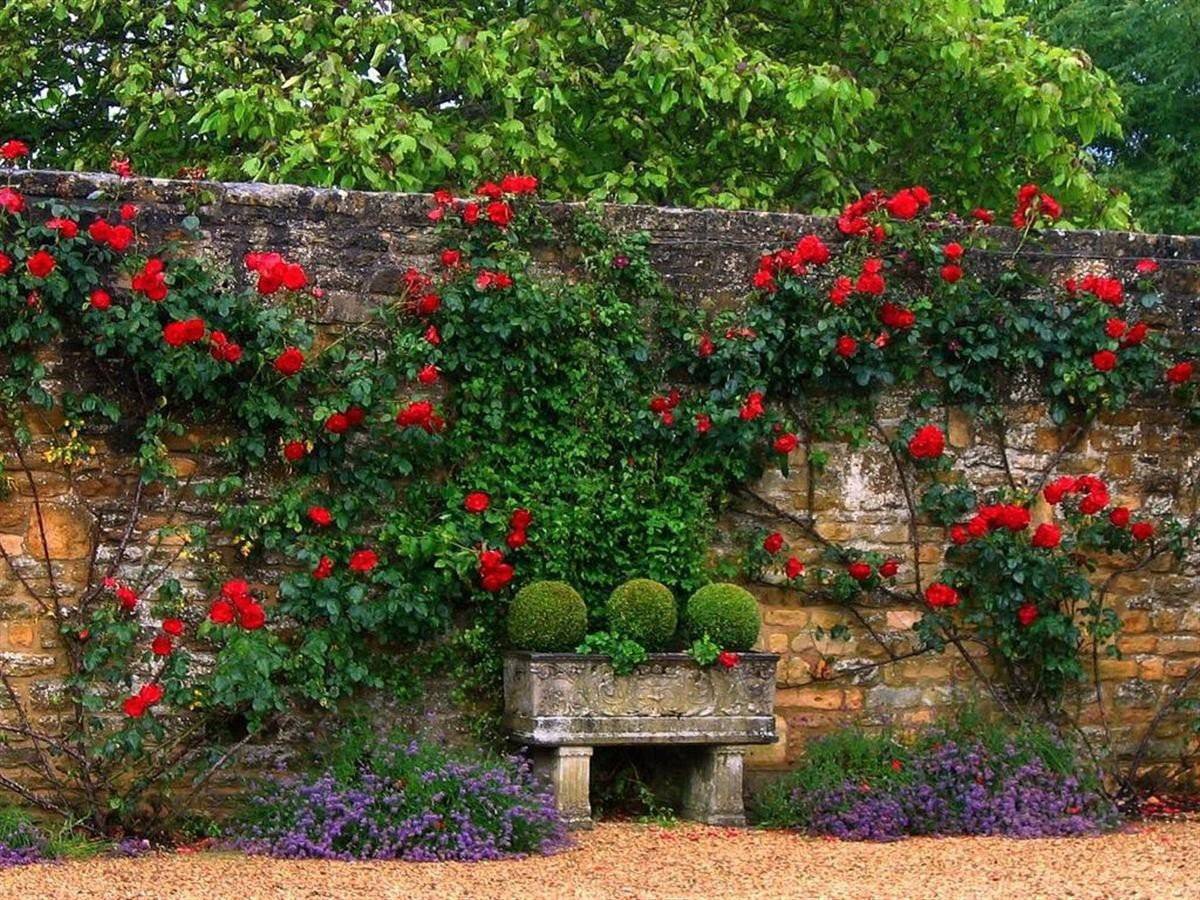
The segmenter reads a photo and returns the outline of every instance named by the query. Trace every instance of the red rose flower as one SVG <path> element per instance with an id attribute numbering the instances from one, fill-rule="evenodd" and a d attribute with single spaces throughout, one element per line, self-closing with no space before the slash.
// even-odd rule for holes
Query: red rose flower
<path id="1" fill-rule="evenodd" d="M 288 347 L 278 355 L 274 362 L 274 368 L 283 376 L 290 377 L 300 372 L 304 365 L 305 359 L 303 354 L 297 347 Z"/>
<path id="2" fill-rule="evenodd" d="M 170 636 L 163 634 L 155 637 L 151 644 L 151 650 L 154 655 L 165 657 L 170 655 L 173 649 L 173 645 Z"/>
<path id="3" fill-rule="evenodd" d="M 948 260 L 956 261 L 962 258 L 965 251 L 961 244 L 957 242 L 948 242 L 942 249 L 944 257 Z"/>
<path id="4" fill-rule="evenodd" d="M 1079 508 L 1082 513 L 1086 515 L 1094 515 L 1102 510 L 1109 502 L 1109 496 L 1107 492 L 1102 489 L 1092 490 L 1080 501 Z"/>
<path id="5" fill-rule="evenodd" d="M 850 563 L 847 567 L 847 572 L 851 577 L 857 581 L 864 581 L 870 578 L 872 574 L 872 568 L 868 563 L 860 561 Z"/>
<path id="6" fill-rule="evenodd" d="M 789 580 L 797 578 L 804 574 L 805 566 L 795 555 L 789 557 L 785 563 L 784 568 L 785 575 Z"/>
<path id="7" fill-rule="evenodd" d="M 1174 384 L 1184 384 L 1191 380 L 1194 372 L 1194 365 L 1190 362 L 1185 361 L 1176 364 L 1168 369 L 1166 373 L 1166 378 L 1169 383 Z"/>
<path id="8" fill-rule="evenodd" d="M 342 434 L 346 432 L 350 426 L 349 418 L 343 413 L 338 412 L 330 415 L 326 420 L 324 424 L 325 430 L 332 434 Z"/>
<path id="9" fill-rule="evenodd" d="M 886 301 L 879 309 L 878 316 L 881 322 L 890 328 L 901 330 L 910 328 L 915 324 L 916 318 L 915 313 L 908 309 Z"/>
<path id="10" fill-rule="evenodd" d="M 777 532 L 773 532 L 764 539 L 762 545 L 763 549 L 768 553 L 772 555 L 779 552 L 782 548 L 784 543 L 784 539 L 781 533 Z"/>
<path id="11" fill-rule="evenodd" d="M 508 203 L 501 201 L 494 201 L 487 204 L 486 213 L 489 221 L 494 225 L 502 229 L 507 228 L 513 218 L 513 211 L 511 207 Z"/>
<path id="12" fill-rule="evenodd" d="M 882 563 L 878 570 L 880 576 L 887 578 L 893 577 L 898 573 L 899 567 L 899 561 L 893 558 L 889 558 Z"/>
<path id="13" fill-rule="evenodd" d="M 474 491 L 467 494 L 464 499 L 463 505 L 466 510 L 474 514 L 479 514 L 484 512 L 490 507 L 490 497 L 485 491 Z"/>
<path id="14" fill-rule="evenodd" d="M 520 530 L 524 530 L 529 528 L 533 521 L 532 513 L 527 508 L 516 508 L 513 512 L 510 518 L 510 525 L 513 529 Z"/>
<path id="15" fill-rule="evenodd" d="M 333 562 L 331 558 L 325 555 L 322 555 L 317 565 L 312 572 L 313 577 L 318 580 L 323 580 L 329 577 L 333 571 Z"/>
<path id="16" fill-rule="evenodd" d="M 441 418 L 435 414 L 433 404 L 428 401 L 416 401 L 398 411 L 396 418 L 397 425 L 401 427 L 418 427 L 431 434 L 441 429 L 443 422 Z"/>
<path id="17" fill-rule="evenodd" d="M 971 537 L 966 527 L 960 524 L 953 524 L 949 530 L 949 535 L 952 542 L 957 545 L 962 545 L 968 543 Z"/>
<path id="18" fill-rule="evenodd" d="M 1126 348 L 1140 344 L 1145 340 L 1149 330 L 1147 324 L 1143 322 L 1139 322 L 1129 329 L 1125 334 L 1120 343 L 1121 348 Z"/>
<path id="19" fill-rule="evenodd" d="M 870 258 L 864 261 L 861 271 L 855 283 L 855 290 L 859 293 L 863 293 L 876 296 L 882 295 L 886 288 L 886 283 L 882 275 L 883 263 L 881 259 Z"/>
<path id="20" fill-rule="evenodd" d="M 696 429 L 698 433 L 703 435 L 708 433 L 712 427 L 712 421 L 710 415 L 703 413 L 698 413 L 695 419 Z"/>
<path id="21" fill-rule="evenodd" d="M 138 596 L 131 588 L 122 585 L 117 587 L 115 591 L 115 595 L 121 609 L 127 612 L 131 611 L 135 608 L 138 601 Z"/>
<path id="22" fill-rule="evenodd" d="M 957 591 L 950 586 L 940 582 L 934 582 L 928 586 L 925 592 L 925 599 L 932 608 L 949 608 L 957 606 L 961 600 Z"/>
<path id="23" fill-rule="evenodd" d="M 349 567 L 352 572 L 363 573 L 370 572 L 378 563 L 378 556 L 373 550 L 367 549 L 361 549 L 354 552 L 351 556 L 349 562 Z"/>
<path id="24" fill-rule="evenodd" d="M 1117 361 L 1117 356 L 1112 350 L 1101 350 L 1092 355 L 1092 364 L 1097 371 L 1104 372 L 1108 372 L 1115 368 Z"/>
<path id="25" fill-rule="evenodd" d="M 119 210 L 119 215 L 123 221 L 131 221 L 138 215 L 138 209 L 133 203 L 123 203 Z"/>
<path id="26" fill-rule="evenodd" d="M 911 190 L 905 189 L 898 192 L 886 201 L 885 206 L 891 216 L 901 220 L 909 220 L 916 216 L 920 210 L 920 204 Z"/>
<path id="27" fill-rule="evenodd" d="M 503 554 L 497 550 L 484 550 L 479 555 L 479 574 L 482 588 L 489 592 L 498 592 L 510 583 L 515 574 L 513 566 L 505 562 Z"/>
<path id="28" fill-rule="evenodd" d="M 213 601 L 210 608 L 209 618 L 215 624 L 221 625 L 233 622 L 235 617 L 235 609 L 231 602 L 224 599 L 218 599 Z"/>
<path id="29" fill-rule="evenodd" d="M 1136 265 L 1135 270 L 1140 275 L 1149 275 L 1155 273 L 1159 268 L 1158 263 L 1152 259 L 1141 259 Z"/>
<path id="30" fill-rule="evenodd" d="M 74 239 L 78 234 L 78 225 L 74 220 L 56 217 L 46 220 L 45 227 L 50 230 L 57 231 L 60 236 L 65 239 Z"/>
<path id="31" fill-rule="evenodd" d="M 1111 524 L 1119 528 L 1124 528 L 1129 524 L 1131 517 L 1131 512 L 1129 508 L 1124 506 L 1119 506 L 1112 509 L 1109 514 L 1109 520 Z"/>
<path id="32" fill-rule="evenodd" d="M 361 425 L 365 418 L 365 411 L 360 405 L 351 405 L 346 409 L 344 414 L 349 426 L 354 427 Z"/>
<path id="33" fill-rule="evenodd" d="M 257 630 L 265 625 L 265 611 L 261 605 L 251 599 L 237 605 L 238 624 L 245 630 Z"/>
<path id="34" fill-rule="evenodd" d="M 1105 333 L 1107 337 L 1114 339 L 1120 338 L 1126 331 L 1128 326 L 1124 320 L 1117 318 L 1107 318 L 1105 325 Z"/>
<path id="35" fill-rule="evenodd" d="M 1051 523 L 1042 523 L 1037 527 L 1031 540 L 1032 545 L 1036 547 L 1049 549 L 1057 547 L 1061 542 L 1062 537 L 1061 530 Z"/>
<path id="36" fill-rule="evenodd" d="M 283 454 L 286 460 L 290 462 L 297 462 L 302 459 L 307 455 L 307 447 L 304 442 L 297 440 L 287 441 L 283 448 Z"/>
<path id="37" fill-rule="evenodd" d="M 970 216 L 977 221 L 985 225 L 992 225 L 995 217 L 993 212 L 985 208 L 977 207 L 971 211 Z"/>
<path id="38" fill-rule="evenodd" d="M 432 364 L 426 364 L 418 373 L 417 378 L 420 383 L 426 385 L 430 385 L 437 382 L 439 375 L 438 368 Z"/>
<path id="39" fill-rule="evenodd" d="M 756 391 L 752 391 L 747 396 L 739 412 L 739 418 L 744 421 L 751 421 L 760 417 L 764 412 L 764 407 L 763 402 L 764 396 L 762 392 Z"/>
<path id="40" fill-rule="evenodd" d="M 931 459 L 940 457 L 944 453 L 945 443 L 945 437 L 941 429 L 934 425 L 928 423 L 917 430 L 907 444 L 909 453 L 914 459 Z"/>
<path id="41" fill-rule="evenodd" d="M 26 263 L 29 273 L 36 278 L 45 278 L 53 271 L 56 266 L 56 261 L 53 255 L 45 250 L 39 250 L 28 258 Z"/>
<path id="42" fill-rule="evenodd" d="M 718 653 L 717 660 L 718 664 L 727 669 L 730 669 L 736 666 L 740 660 L 739 654 L 732 651 L 723 650 Z"/>
<path id="43" fill-rule="evenodd" d="M 1046 486 L 1043 492 L 1046 501 L 1052 505 L 1058 504 L 1064 497 L 1067 494 L 1075 491 L 1077 482 L 1075 478 L 1068 476 L 1062 476 L 1057 479 Z"/>
<path id="44" fill-rule="evenodd" d="M 964 271 L 961 266 L 954 264 L 947 263 L 940 268 L 940 276 L 943 281 L 952 284 L 958 281 L 963 277 Z"/>
<path id="45" fill-rule="evenodd" d="M 110 295 L 103 289 L 97 288 L 92 290 L 89 296 L 89 303 L 92 308 L 101 311 L 107 311 L 111 306 L 112 301 Z"/>
<path id="46" fill-rule="evenodd" d="M 852 293 L 854 288 L 854 284 L 851 279 L 845 276 L 838 276 L 831 287 L 828 295 L 832 304 L 839 307 L 844 305 L 847 301 Z"/>
<path id="47" fill-rule="evenodd" d="M 311 506 L 307 512 L 307 517 L 311 522 L 319 527 L 327 527 L 332 524 L 333 519 L 330 511 L 326 508 L 319 506 Z"/>
<path id="48" fill-rule="evenodd" d="M 440 256 L 441 264 L 447 268 L 454 268 L 460 265 L 462 261 L 462 256 L 461 251 L 451 248 L 442 249 Z"/>
<path id="49" fill-rule="evenodd" d="M 167 618 L 162 623 L 162 630 L 168 635 L 175 636 L 179 636 L 183 634 L 185 626 L 183 620 L 176 618 Z"/>
<path id="50" fill-rule="evenodd" d="M 776 438 L 773 443 L 773 448 L 776 453 L 785 455 L 790 453 L 795 450 L 798 445 L 798 439 L 796 435 L 792 433 L 783 433 Z"/>
<path id="51" fill-rule="evenodd" d="M 835 348 L 837 355 L 843 358 L 848 358 L 852 357 L 856 354 L 858 347 L 857 341 L 851 337 L 845 335 L 838 337 Z"/>
<path id="52" fill-rule="evenodd" d="M 13 264 L 11 257 L 0 251 L 0 275 L 7 275 L 12 269 Z"/>
<path id="53" fill-rule="evenodd" d="M 509 532 L 506 538 L 506 544 L 511 549 L 518 549 L 524 546 L 527 542 L 527 532 L 523 530 L 514 530 Z"/>
<path id="54" fill-rule="evenodd" d="M 1017 617 L 1019 622 L 1022 627 L 1029 627 L 1039 618 L 1039 612 L 1037 606 L 1031 602 L 1025 602 L 1018 608 Z"/>
<path id="55" fill-rule="evenodd" d="M 6 140 L 3 144 L 0 144 L 0 157 L 7 161 L 15 161 L 29 154 L 29 147 L 25 142 L 14 138 Z"/>
<path id="56" fill-rule="evenodd" d="M 163 688 L 158 683 L 149 683 L 142 686 L 137 695 L 147 707 L 154 705 L 162 699 L 164 694 Z"/>
<path id="57" fill-rule="evenodd" d="M 131 286 L 134 291 L 141 293 L 152 302 L 160 302 L 167 296 L 168 290 L 165 280 L 165 266 L 162 260 L 157 258 L 150 258 L 144 265 L 142 269 L 131 278 Z"/>
<path id="58" fill-rule="evenodd" d="M 697 352 L 698 356 L 702 358 L 706 358 L 712 355 L 715 351 L 715 345 L 708 333 L 701 335 L 698 343 Z"/>
<path id="59" fill-rule="evenodd" d="M 1134 523 L 1129 530 L 1136 541 L 1143 542 L 1149 540 L 1153 535 L 1155 530 L 1152 523 L 1144 521 Z"/>
<path id="60" fill-rule="evenodd" d="M 17 191 L 9 187 L 0 187 L 0 208 L 13 215 L 19 214 L 25 210 L 26 205 L 24 197 Z"/>
<path id="61" fill-rule="evenodd" d="M 122 707 L 125 714 L 132 718 L 139 718 L 146 712 L 146 704 L 141 698 L 135 695 L 127 698 L 123 701 Z"/>

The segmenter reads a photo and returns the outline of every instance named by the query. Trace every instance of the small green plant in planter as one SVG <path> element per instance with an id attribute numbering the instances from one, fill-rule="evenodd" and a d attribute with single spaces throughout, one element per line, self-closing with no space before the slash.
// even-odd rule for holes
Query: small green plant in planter
<path id="1" fill-rule="evenodd" d="M 515 595 L 509 609 L 507 622 L 509 641 L 514 648 L 539 652 L 570 652 L 580 644 L 587 632 L 587 612 L 584 600 L 574 588 L 562 581 L 541 581 L 528 584 Z"/>
<path id="2" fill-rule="evenodd" d="M 637 665 L 646 660 L 647 656 L 646 649 L 635 640 L 610 632 L 596 632 L 588 635 L 576 649 L 576 652 L 583 654 L 596 654 L 609 656 L 615 674 L 626 675 L 631 673 Z"/>
<path id="3" fill-rule="evenodd" d="M 727 583 L 713 583 L 700 588 L 689 598 L 685 610 L 685 624 L 690 635 L 699 640 L 707 637 L 711 643 L 724 650 L 743 651 L 751 649 L 758 637 L 760 626 L 760 616 L 757 602 L 753 595 L 740 586 Z"/>
<path id="4" fill-rule="evenodd" d="M 677 609 L 675 599 L 670 589 L 662 583 L 644 578 L 630 580 L 618 586 L 609 597 L 606 608 L 609 627 L 612 632 L 637 642 L 650 652 L 665 650 L 674 636 L 677 625 Z"/>

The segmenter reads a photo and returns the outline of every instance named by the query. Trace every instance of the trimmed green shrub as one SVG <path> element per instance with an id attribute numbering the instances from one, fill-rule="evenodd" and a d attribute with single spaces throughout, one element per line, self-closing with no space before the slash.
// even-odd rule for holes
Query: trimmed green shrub
<path id="1" fill-rule="evenodd" d="M 759 607 L 754 596 L 740 586 L 727 583 L 713 583 L 700 588 L 688 600 L 685 611 L 685 623 L 690 633 L 695 637 L 706 635 L 722 649 L 740 651 L 749 650 L 757 639 L 760 626 Z"/>
<path id="2" fill-rule="evenodd" d="M 541 581 L 528 584 L 517 593 L 509 607 L 507 624 L 510 643 L 517 649 L 545 652 L 566 652 L 574 650 L 583 640 L 587 631 L 587 614 L 585 602 L 578 592 L 567 583 L 559 581 Z"/>
<path id="3" fill-rule="evenodd" d="M 610 630 L 639 643 L 650 651 L 665 649 L 676 632 L 678 614 L 675 599 L 669 588 L 662 583 L 648 579 L 641 578 L 629 580 L 615 588 L 608 599 L 606 609 Z"/>

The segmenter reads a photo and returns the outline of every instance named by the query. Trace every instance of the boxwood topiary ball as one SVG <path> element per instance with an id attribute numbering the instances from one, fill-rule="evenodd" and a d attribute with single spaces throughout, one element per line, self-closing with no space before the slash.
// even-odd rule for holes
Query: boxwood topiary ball
<path id="1" fill-rule="evenodd" d="M 582 642 L 587 632 L 587 612 L 584 600 L 574 588 L 562 581 L 540 581 L 525 585 L 513 598 L 508 611 L 507 626 L 510 643 L 516 649 L 544 652 L 571 652 Z"/>
<path id="2" fill-rule="evenodd" d="M 760 616 L 757 602 L 753 595 L 738 585 L 726 583 L 713 583 L 700 588 L 688 600 L 685 611 L 685 622 L 690 634 L 697 639 L 707 634 L 712 641 L 725 650 L 742 651 L 749 650 L 757 639 L 760 628 Z"/>
<path id="3" fill-rule="evenodd" d="M 613 591 L 607 601 L 607 614 L 610 630 L 639 643 L 648 650 L 653 651 L 665 649 L 676 631 L 678 613 L 675 599 L 669 588 L 659 582 L 648 579 L 633 579 L 622 584 Z"/>

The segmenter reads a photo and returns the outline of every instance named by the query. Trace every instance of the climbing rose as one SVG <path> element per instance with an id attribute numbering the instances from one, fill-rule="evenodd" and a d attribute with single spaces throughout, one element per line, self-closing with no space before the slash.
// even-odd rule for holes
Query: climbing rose
<path id="1" fill-rule="evenodd" d="M 527 532 L 523 530 L 513 530 L 508 533 L 506 537 L 506 544 L 512 549 L 518 549 L 524 546 L 527 542 Z"/>
<path id="2" fill-rule="evenodd" d="M 1184 384 L 1191 380 L 1194 370 L 1193 364 L 1187 361 L 1178 363 L 1167 370 L 1166 374 L 1166 378 L 1169 383 L 1176 384 Z"/>
<path id="3" fill-rule="evenodd" d="M 735 652 L 726 650 L 723 650 L 718 654 L 717 661 L 723 668 L 730 669 L 737 665 L 740 659 L 739 654 Z"/>
<path id="4" fill-rule="evenodd" d="M 1117 365 L 1117 358 L 1115 353 L 1110 350 L 1099 350 L 1092 357 L 1092 364 L 1097 371 L 1104 372 L 1111 371 Z"/>
<path id="5" fill-rule="evenodd" d="M 1019 622 L 1022 627 L 1028 627 L 1034 623 L 1039 616 L 1037 606 L 1031 602 L 1025 602 L 1018 608 L 1017 617 Z"/>
<path id="6" fill-rule="evenodd" d="M 133 203 L 123 203 L 119 209 L 119 215 L 123 221 L 130 221 L 137 217 L 138 209 Z"/>
<path id="7" fill-rule="evenodd" d="M 953 543 L 957 545 L 962 545 L 968 543 L 970 539 L 970 534 L 966 528 L 960 524 L 955 524 L 950 527 L 949 532 L 950 538 Z"/>
<path id="8" fill-rule="evenodd" d="M 1130 531 L 1135 540 L 1144 542 L 1150 539 L 1153 535 L 1155 530 L 1153 524 L 1148 522 L 1143 521 L 1134 523 L 1131 527 Z"/>
<path id="9" fill-rule="evenodd" d="M 788 579 L 794 579 L 800 577 L 805 572 L 805 566 L 795 555 L 788 557 L 784 567 L 785 574 Z"/>
<path id="10" fill-rule="evenodd" d="M 216 599 L 211 606 L 209 616 L 210 620 L 215 624 L 229 624 L 235 619 L 235 610 L 232 604 L 228 601 L 224 599 Z"/>
<path id="11" fill-rule="evenodd" d="M 429 385 L 436 383 L 439 376 L 439 372 L 436 366 L 432 364 L 427 364 L 419 371 L 417 377 L 420 384 Z"/>
<path id="12" fill-rule="evenodd" d="M 977 207 L 971 211 L 970 216 L 977 221 L 985 225 L 989 225 L 993 224 L 995 217 L 993 211 L 981 207 Z"/>
<path id="13" fill-rule="evenodd" d="M 136 606 L 138 599 L 137 595 L 133 590 L 126 586 L 119 586 L 114 593 L 122 610 L 127 611 L 132 611 Z"/>
<path id="14" fill-rule="evenodd" d="M 330 415 L 326 420 L 324 424 L 325 430 L 332 434 L 341 434 L 347 431 L 350 426 L 350 422 L 346 414 L 339 412 Z"/>
<path id="15" fill-rule="evenodd" d="M 948 608 L 957 606 L 960 601 L 957 591 L 950 586 L 940 582 L 934 582 L 928 586 L 925 592 L 925 599 L 930 606 L 936 608 Z"/>
<path id="16" fill-rule="evenodd" d="M 350 570 L 355 572 L 364 573 L 371 571 L 378 563 L 378 556 L 373 550 L 367 549 L 361 549 L 354 552 L 351 556 L 349 562 L 349 566 Z"/>
<path id="17" fill-rule="evenodd" d="M 25 142 L 15 139 L 9 139 L 0 145 L 0 157 L 8 161 L 14 161 L 28 155 L 29 153 L 29 147 Z"/>
<path id="18" fill-rule="evenodd" d="M 852 280 L 846 276 L 838 276 L 831 287 L 829 293 L 829 298 L 832 304 L 839 307 L 844 305 L 853 292 L 854 284 Z"/>
<path id="19" fill-rule="evenodd" d="M 838 338 L 836 344 L 836 353 L 843 358 L 850 358 L 856 354 L 858 346 L 857 341 L 851 337 L 844 335 Z"/>
<path id="20" fill-rule="evenodd" d="M 1141 275 L 1149 275 L 1155 273 L 1159 268 L 1158 263 L 1152 259 L 1142 259 L 1137 263 L 1135 268 L 1137 273 Z"/>
<path id="21" fill-rule="evenodd" d="M 487 205 L 486 213 L 489 220 L 492 224 L 502 229 L 507 228 L 513 218 L 513 212 L 511 206 L 505 202 L 501 201 L 494 201 Z"/>
<path id="22" fill-rule="evenodd" d="M 453 268 L 459 266 L 462 260 L 462 256 L 461 251 L 451 248 L 446 248 L 441 251 L 440 259 L 443 266 L 447 268 Z"/>
<path id="23" fill-rule="evenodd" d="M 532 513 L 527 508 L 516 508 L 513 512 L 510 518 L 510 526 L 515 529 L 524 530 L 531 526 L 533 519 Z"/>
<path id="24" fill-rule="evenodd" d="M 397 412 L 396 421 L 400 427 L 419 427 L 431 434 L 440 429 L 443 423 L 440 417 L 435 414 L 433 404 L 428 401 L 416 401 Z"/>
<path id="25" fill-rule="evenodd" d="M 887 578 L 895 577 L 899 569 L 899 561 L 893 558 L 889 558 L 882 563 L 878 570 L 880 576 Z"/>
<path id="26" fill-rule="evenodd" d="M 96 288 L 89 294 L 89 303 L 91 307 L 99 311 L 103 311 L 108 310 L 111 306 L 111 297 L 107 292 L 100 288 Z"/>
<path id="27" fill-rule="evenodd" d="M 127 698 L 123 701 L 123 710 L 127 716 L 134 718 L 140 718 L 144 713 L 146 709 L 146 703 L 139 697 L 135 695 Z"/>
<path id="28" fill-rule="evenodd" d="M 1046 501 L 1052 505 L 1056 505 L 1063 499 L 1065 495 L 1076 490 L 1077 480 L 1070 476 L 1062 476 L 1057 479 L 1046 486 L 1043 492 Z"/>
<path id="29" fill-rule="evenodd" d="M 957 242 L 950 242 L 943 246 L 943 254 L 946 259 L 955 261 L 961 259 L 965 251 L 961 244 Z"/>
<path id="30" fill-rule="evenodd" d="M 499 187 L 504 193 L 517 194 L 531 194 L 537 191 L 539 182 L 537 176 L 513 173 L 502 177 Z"/>
<path id="31" fill-rule="evenodd" d="M 290 377 L 301 371 L 305 361 L 303 353 L 297 347 L 288 347 L 277 356 L 274 362 L 274 368 L 283 376 Z"/>
<path id="32" fill-rule="evenodd" d="M 855 284 L 855 290 L 859 293 L 863 293 L 876 296 L 882 295 L 887 287 L 882 275 L 883 261 L 875 258 L 870 258 L 863 262 L 862 269 Z"/>
<path id="33" fill-rule="evenodd" d="M 464 508 L 469 512 L 477 514 L 485 512 L 489 508 L 490 502 L 490 497 L 486 492 L 480 491 L 475 491 L 467 494 L 464 499 Z"/>
<path id="34" fill-rule="evenodd" d="M 6 254 L 0 251 L 0 275 L 6 275 L 12 270 L 12 259 Z"/>
<path id="35" fill-rule="evenodd" d="M 3 209 L 10 214 L 16 215 L 24 211 L 26 205 L 24 197 L 17 191 L 9 187 L 2 187 L 0 190 L 0 209 Z"/>
<path id="36" fill-rule="evenodd" d="M 858 581 L 864 581 L 870 578 L 872 573 L 872 568 L 868 563 L 857 561 L 847 565 L 847 573 L 854 579 Z"/>
<path id="37" fill-rule="evenodd" d="M 770 554 L 774 554 L 780 551 L 783 547 L 784 539 L 781 533 L 774 532 L 766 536 L 762 545 L 764 550 Z"/>
<path id="38" fill-rule="evenodd" d="M 308 278 L 303 268 L 297 263 L 288 262 L 278 253 L 251 252 L 245 255 L 244 262 L 247 269 L 258 274 L 256 289 L 261 295 L 271 295 L 282 287 L 291 290 L 299 290 L 307 284 Z"/>
<path id="39" fill-rule="evenodd" d="M 943 281 L 952 284 L 958 281 L 963 277 L 964 271 L 959 265 L 949 263 L 942 266 L 940 270 L 940 276 Z"/>
<path id="40" fill-rule="evenodd" d="M 53 271 L 56 266 L 56 261 L 53 255 L 44 250 L 38 250 L 27 259 L 27 268 L 30 274 L 37 278 L 45 278 Z"/>
<path id="41" fill-rule="evenodd" d="M 1038 526 L 1031 541 L 1032 545 L 1036 547 L 1049 549 L 1056 547 L 1061 543 L 1062 535 L 1060 529 L 1050 523 L 1043 523 Z"/>
<path id="42" fill-rule="evenodd" d="M 151 650 L 154 655 L 166 657 L 174 650 L 170 636 L 163 634 L 155 637 L 151 644 Z"/>
<path id="43" fill-rule="evenodd" d="M 96 219 L 88 227 L 88 233 L 91 238 L 98 243 L 103 244 L 118 252 L 123 252 L 128 249 L 134 238 L 134 232 L 128 225 L 122 224 L 114 226 L 102 219 Z"/>
<path id="44" fill-rule="evenodd" d="M 198 317 L 180 321 L 173 321 L 163 327 L 163 339 L 169 346 L 177 348 L 203 339 L 206 328 L 204 321 Z"/>
<path id="45" fill-rule="evenodd" d="M 181 619 L 175 618 L 167 618 L 162 623 L 162 630 L 167 634 L 173 636 L 179 636 L 183 634 L 184 628 L 184 623 Z"/>
<path id="46" fill-rule="evenodd" d="M 484 550 L 479 555 L 479 575 L 482 588 L 489 592 L 497 592 L 509 584 L 514 576 L 515 571 L 512 565 L 505 562 L 503 553 L 497 550 Z"/>
<path id="47" fill-rule="evenodd" d="M 333 563 L 330 557 L 322 555 L 317 566 L 314 569 L 312 574 L 315 579 L 319 580 L 323 580 L 327 578 L 332 574 L 333 568 Z"/>
<path id="48" fill-rule="evenodd" d="M 795 450 L 798 444 L 798 439 L 796 435 L 792 433 L 785 433 L 778 436 L 773 443 L 773 448 L 777 454 L 788 454 Z"/>
<path id="49" fill-rule="evenodd" d="M 753 391 L 748 394 L 744 403 L 739 412 L 739 417 L 744 421 L 751 421 L 761 416 L 764 412 L 763 400 L 764 396 L 762 392 Z"/>
<path id="50" fill-rule="evenodd" d="M 697 353 L 699 357 L 706 358 L 712 355 L 715 351 L 715 345 L 708 333 L 701 335 L 697 348 Z"/>
<path id="51" fill-rule="evenodd" d="M 1143 342 L 1148 334 L 1148 328 L 1147 324 L 1143 322 L 1139 322 L 1126 332 L 1120 344 L 1121 348 L 1126 348 L 1137 345 Z"/>
<path id="52" fill-rule="evenodd" d="M 302 459 L 307 453 L 307 447 L 304 442 L 297 440 L 287 442 L 284 446 L 283 451 L 284 458 L 290 462 L 296 462 Z"/>
<path id="53" fill-rule="evenodd" d="M 57 231 L 62 238 L 69 239 L 74 239 L 78 234 L 78 225 L 74 220 L 63 218 L 51 218 L 45 222 L 45 227 L 50 230 Z"/>
<path id="54" fill-rule="evenodd" d="M 891 216 L 901 220 L 909 220 L 916 216 L 920 209 L 920 203 L 909 188 L 898 192 L 886 201 L 885 206 Z"/>
<path id="55" fill-rule="evenodd" d="M 1128 525 L 1131 517 L 1131 512 L 1128 507 L 1120 506 L 1112 509 L 1109 514 L 1109 519 L 1111 524 L 1119 528 L 1123 528 Z"/>
<path id="56" fill-rule="evenodd" d="M 167 295 L 168 291 L 165 279 L 163 260 L 156 258 L 151 258 L 144 264 L 143 269 L 134 275 L 131 280 L 131 286 L 133 290 L 143 294 L 147 299 L 153 302 L 161 302 Z"/>
<path id="57" fill-rule="evenodd" d="M 307 512 L 307 517 L 311 522 L 319 527 L 326 527 L 333 523 L 332 515 L 328 509 L 320 506 L 311 506 Z"/>
<path id="58" fill-rule="evenodd" d="M 706 434 L 712 429 L 712 421 L 710 415 L 703 413 L 698 413 L 695 419 L 696 429 L 699 434 Z"/>
<path id="59" fill-rule="evenodd" d="M 238 625 L 247 630 L 257 630 L 265 624 L 265 612 L 261 605 L 251 600 L 247 600 L 238 607 Z"/>
<path id="60" fill-rule="evenodd" d="M 915 313 L 908 309 L 886 301 L 879 309 L 878 317 L 882 323 L 890 328 L 901 330 L 910 328 L 915 324 L 916 318 Z"/>
<path id="61" fill-rule="evenodd" d="M 908 443 L 908 450 L 913 459 L 931 459 L 939 457 L 943 454 L 945 446 L 945 437 L 941 429 L 934 425 L 928 423 L 917 430 Z"/>

